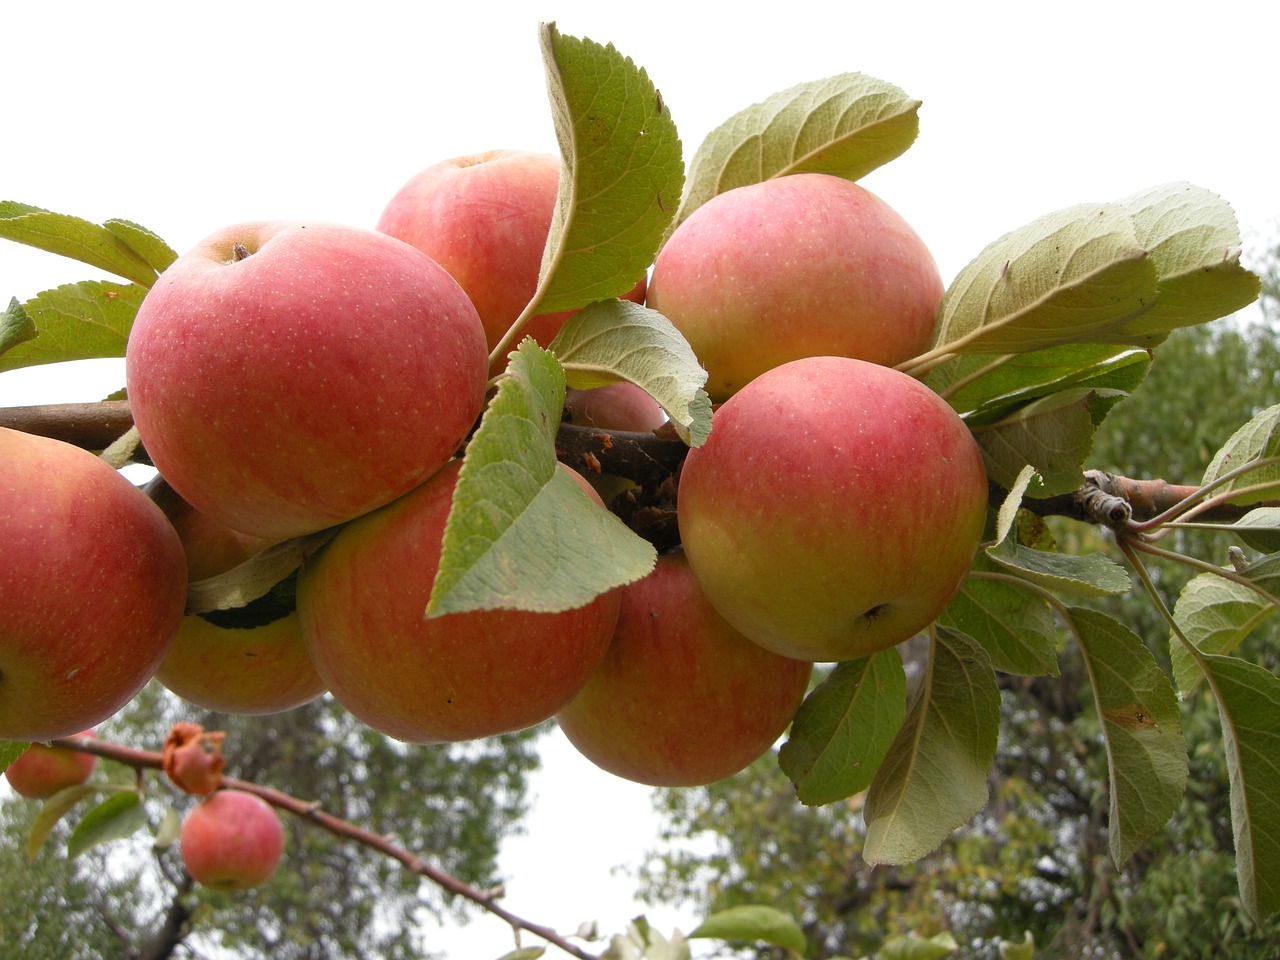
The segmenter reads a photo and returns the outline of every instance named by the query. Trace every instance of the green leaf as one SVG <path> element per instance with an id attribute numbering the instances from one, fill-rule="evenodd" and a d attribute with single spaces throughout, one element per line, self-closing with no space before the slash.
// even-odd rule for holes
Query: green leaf
<path id="1" fill-rule="evenodd" d="M 803 932 L 793 918 L 775 907 L 758 905 L 743 905 L 722 910 L 710 915 L 694 930 L 688 935 L 688 939 L 703 938 L 714 938 L 729 941 L 763 942 L 801 954 L 806 950 L 806 944 Z"/>
<path id="2" fill-rule="evenodd" d="M 1262 411 L 1237 430 L 1217 452 L 1207 468 L 1201 482 L 1206 485 L 1234 470 L 1256 460 L 1280 456 L 1280 403 Z M 1248 504 L 1280 496 L 1280 463 L 1273 463 L 1245 473 L 1214 489 L 1215 496 L 1246 488 L 1251 488 L 1230 500 L 1235 503 Z"/>
<path id="3" fill-rule="evenodd" d="M 588 389 L 627 379 L 648 392 L 667 412 L 681 438 L 693 446 L 701 446 L 711 429 L 711 403 L 703 388 L 708 375 L 682 335 L 662 314 L 631 302 L 616 299 L 593 304 L 570 317 L 548 348 L 562 363 L 569 387 Z"/>
<path id="4" fill-rule="evenodd" d="M 1034 960 L 1035 940 L 1030 931 L 1024 931 L 1023 941 L 1017 943 L 1001 939 L 997 942 L 1001 960 Z"/>
<path id="5" fill-rule="evenodd" d="M 1172 329 L 1206 322 L 1242 309 L 1257 299 L 1261 287 L 1259 278 L 1240 265 L 1241 240 L 1235 216 L 1228 202 L 1207 190 L 1183 181 L 1150 188 L 1120 202 L 1133 219 L 1138 240 L 1149 252 L 1158 272 L 1157 300 L 1150 310 L 1123 326 L 1126 333 L 1135 336 L 1151 336 L 1161 339 Z"/>
<path id="6" fill-rule="evenodd" d="M 1071 607 L 1068 617 L 1078 640 L 1091 681 L 1096 708 L 1102 722 L 1109 767 L 1109 843 L 1112 859 L 1119 868 L 1138 846 L 1160 829 L 1180 806 L 1185 791 L 1188 765 L 1186 744 L 1182 734 L 1177 696 L 1168 678 L 1142 640 L 1125 625 L 1098 611 Z"/>
<path id="7" fill-rule="evenodd" d="M 38 334 L 35 324 L 17 299 L 11 298 L 10 304 L 0 316 L 0 355 L 19 344 L 35 338 Z"/>
<path id="8" fill-rule="evenodd" d="M 167 806 L 164 810 L 160 824 L 157 828 L 152 848 L 157 851 L 162 851 L 171 847 L 179 841 L 181 830 L 182 818 L 173 807 Z"/>
<path id="9" fill-rule="evenodd" d="M 958 945 L 951 933 L 942 933 L 927 939 L 913 933 L 891 937 L 885 941 L 875 955 L 876 960 L 939 960 L 958 950 Z"/>
<path id="10" fill-rule="evenodd" d="M 42 364 L 82 359 L 124 356 L 129 331 L 146 290 L 135 284 L 124 285 L 108 281 L 85 281 L 44 291 L 27 301 L 23 307 L 37 329 L 37 336 L 17 345 L 0 355 L 0 371 Z"/>
<path id="11" fill-rule="evenodd" d="M 1035 400 L 992 423 L 969 424 L 982 452 L 989 480 L 1007 489 L 1016 484 L 1025 465 L 1031 464 L 1040 476 L 1043 494 L 1050 496 L 1071 491 L 1083 482 L 1083 464 L 1092 448 L 1094 433 L 1106 408 L 1123 397 L 1124 393 L 1077 387 Z"/>
<path id="12" fill-rule="evenodd" d="M 1026 465 L 1019 472 L 1013 483 L 1008 488 L 1008 492 L 997 513 L 996 528 L 994 544 L 998 544 L 1004 541 L 1016 523 L 1023 499 L 1033 482 L 1037 480 L 1038 475 L 1034 467 Z"/>
<path id="13" fill-rule="evenodd" d="M 68 839 L 68 858 L 74 859 L 84 852 L 102 844 L 127 837 L 147 826 L 147 817 L 140 795 L 135 791 L 127 791 L 114 794 L 87 812 Z"/>
<path id="14" fill-rule="evenodd" d="M 305 560 L 336 536 L 339 528 L 334 527 L 301 537 L 278 542 L 267 547 L 252 557 L 227 571 L 205 579 L 188 583 L 185 612 L 189 615 L 237 609 L 265 596 L 302 566 Z"/>
<path id="15" fill-rule="evenodd" d="M 546 949 L 543 947 L 529 947 L 515 950 L 504 954 L 497 960 L 537 960 L 545 955 Z"/>
<path id="16" fill-rule="evenodd" d="M 905 152 L 917 139 L 919 101 L 910 98 L 897 86 L 859 73 L 848 73 L 791 87 L 737 113 L 706 136 L 691 161 L 688 185 L 672 230 L 707 200 L 727 190 L 784 175 L 799 173 L 826 173 L 854 181 Z"/>
<path id="17" fill-rule="evenodd" d="M 580 607 L 604 591 L 641 578 L 653 569 L 656 557 L 653 547 L 626 527 L 617 517 L 589 498 L 566 469 L 556 467 L 555 440 L 564 401 L 565 377 L 555 357 L 527 338 L 512 355 L 511 364 L 467 449 L 444 534 L 440 563 L 426 616 L 494 608 L 554 612 Z"/>
<path id="18" fill-rule="evenodd" d="M 1268 553 L 1280 552 L 1280 507 L 1260 507 L 1250 511 L 1234 523 L 1215 525 L 1216 528 L 1235 533 L 1246 545 L 1256 550 Z"/>
<path id="19" fill-rule="evenodd" d="M 779 763 L 782 770 L 796 786 L 798 798 L 806 805 L 826 804 L 849 797 L 867 788 L 903 721 L 906 710 L 906 681 L 900 654 L 893 648 L 867 657 L 840 663 L 807 697 L 794 718 L 787 742 L 780 748 Z"/>
<path id="20" fill-rule="evenodd" d="M 939 618 L 939 622 L 966 634 L 982 645 L 996 670 L 1020 676 L 1059 675 L 1056 651 L 1058 628 L 1052 611 L 1045 599 L 1032 591 L 1007 582 L 971 575 L 964 580 L 959 591 Z M 975 559 L 974 571 L 993 571 L 996 564 L 980 553 Z"/>
<path id="21" fill-rule="evenodd" d="M 1280 729 L 1275 720 L 1280 714 L 1280 679 L 1261 667 L 1232 657 L 1204 656 L 1204 665 L 1220 711 L 1230 784 L 1232 823 L 1235 842 L 1239 890 L 1245 910 L 1257 923 L 1280 910 Z"/>
<path id="22" fill-rule="evenodd" d="M 0 773 L 24 753 L 31 744 L 27 741 L 20 741 L 0 740 Z"/>
<path id="23" fill-rule="evenodd" d="M 1204 573 L 1190 580 L 1183 588 L 1174 606 L 1173 616 L 1185 638 L 1203 653 L 1218 655 L 1231 655 L 1246 636 L 1278 609 L 1250 587 L 1211 573 Z M 1180 690 L 1191 693 L 1203 675 L 1187 648 L 1170 637 L 1170 655 L 1174 677 Z M 1280 558 L 1269 558 L 1265 561 L 1273 568 L 1280 568 Z"/>
<path id="24" fill-rule="evenodd" d="M 539 313 L 569 310 L 622 295 L 631 289 L 651 264 L 663 234 L 674 214 L 685 176 L 678 132 L 646 72 L 610 45 L 564 36 L 551 24 L 543 24 L 540 33 L 550 101 L 563 162 L 558 196 L 533 304 Z"/>
<path id="25" fill-rule="evenodd" d="M 134 786 L 115 786 L 100 784 L 82 784 L 66 788 L 43 802 L 39 813 L 33 822 L 27 845 L 28 858 L 33 860 L 58 821 L 81 800 L 103 790 L 112 791 L 125 790 L 134 791 Z"/>
<path id="26" fill-rule="evenodd" d="M 1127 593 L 1133 584 L 1126 570 L 1100 553 L 1072 555 L 1036 550 L 1007 540 L 997 547 L 987 548 L 986 553 L 1003 571 L 1014 574 L 1056 593 L 1092 598 Z"/>
<path id="27" fill-rule="evenodd" d="M 1000 695 L 987 653 L 973 639 L 947 627 L 936 626 L 932 629 L 930 658 L 905 721 L 869 789 L 864 811 L 867 828 L 863 854 L 868 863 L 904 863 L 916 860 L 937 848 L 951 831 L 968 821 L 987 801 L 987 775 L 996 749 L 1000 716 Z"/>
<path id="28" fill-rule="evenodd" d="M 625 934 L 614 935 L 611 939 L 609 948 L 602 954 L 601 960 L 690 960 L 691 954 L 686 938 L 677 930 L 669 941 L 651 927 L 642 915 L 631 922 Z"/>
<path id="29" fill-rule="evenodd" d="M 104 228 L 124 243 L 141 258 L 158 274 L 168 268 L 179 255 L 155 233 L 136 223 L 121 219 L 112 219 L 104 222 Z"/>
<path id="30" fill-rule="evenodd" d="M 998 239 L 961 271 L 943 297 L 936 343 L 941 352 L 988 354 L 1021 353 L 1066 343 L 1087 341 L 1144 345 L 1150 337 L 1124 337 L 1123 324 L 1147 310 L 1156 298 L 1157 272 L 1137 238 L 1131 217 L 1117 204 L 1085 204 L 1052 213 Z"/>
<path id="31" fill-rule="evenodd" d="M 59 214 L 37 207 L 12 201 L 0 201 L 0 238 L 8 239 L 88 264 L 147 287 L 155 281 L 157 274 L 155 269 L 125 240 L 113 233 L 111 229 L 74 216 Z"/>

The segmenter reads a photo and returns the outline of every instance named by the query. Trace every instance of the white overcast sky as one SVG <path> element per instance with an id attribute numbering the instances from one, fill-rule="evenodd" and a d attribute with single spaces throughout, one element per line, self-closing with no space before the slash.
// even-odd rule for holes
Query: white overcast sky
<path id="1" fill-rule="evenodd" d="M 388 198 L 417 170 L 446 157 L 499 147 L 555 151 L 536 32 L 538 21 L 555 20 L 563 32 L 613 44 L 649 71 L 682 134 L 687 158 L 707 132 L 736 110 L 797 82 L 858 70 L 895 83 L 922 102 L 920 139 L 908 153 L 863 181 L 902 213 L 930 245 L 948 282 L 988 242 L 1040 215 L 1077 202 L 1113 200 L 1164 181 L 1188 180 L 1224 195 L 1236 209 L 1248 246 L 1276 234 L 1280 208 L 1280 118 L 1275 110 L 1280 4 L 1149 2 L 790 3 L 392 3 L 377 2 L 75 3 L 3 3 L 0 26 L 4 44 L 0 197 L 98 220 L 124 216 L 156 231 L 181 253 L 219 227 L 243 220 L 304 217 L 372 227 Z M 637 862 L 654 841 L 647 790 L 599 775 L 554 736 L 529 833 L 506 851 L 509 909 L 569 931 L 590 917 L 612 932 L 642 909 L 629 901 L 630 880 L 609 876 L 613 865 Z M 26 298 L 47 287 L 95 275 L 74 263 L 0 241 L 0 297 Z M 96 375 L 0 374 L 0 404 L 95 398 L 120 384 L 116 366 Z M 496 957 L 511 945 L 502 923 L 484 918 L 448 940 L 454 959 Z M 660 930 L 674 915 L 652 911 Z"/>

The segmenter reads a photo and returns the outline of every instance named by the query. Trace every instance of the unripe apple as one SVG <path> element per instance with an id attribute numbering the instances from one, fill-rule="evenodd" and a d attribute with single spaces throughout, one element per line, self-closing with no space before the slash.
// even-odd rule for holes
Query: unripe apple
<path id="1" fill-rule="evenodd" d="M 0 670 L 0 739 L 41 741 L 74 734 L 107 719 L 135 695 L 152 676 L 172 641 L 184 608 L 186 588 L 185 563 L 179 538 L 158 508 L 128 480 L 93 454 L 56 440 L 0 428 Z"/>
<path id="2" fill-rule="evenodd" d="M 706 388 L 713 401 L 723 401 L 759 374 L 785 362 L 809 356 L 840 355 L 892 366 L 922 353 L 930 346 L 944 285 L 931 253 L 913 229 L 881 199 L 850 180 L 823 174 L 796 174 L 726 191 L 703 204 L 672 234 L 655 261 L 648 292 L 648 305 L 667 316 L 683 334 L 709 373 Z"/>
<path id="3" fill-rule="evenodd" d="M 618 776 L 649 785 L 688 786 L 707 784 L 737 773 L 769 749 L 786 728 L 805 696 L 812 663 L 785 658 L 754 643 L 732 627 L 706 600 L 682 553 L 661 555 L 652 574 L 623 588 L 618 624 L 603 663 L 572 702 L 556 715 L 560 727 L 572 744 L 597 766 Z"/>
<path id="4" fill-rule="evenodd" d="M 182 860 L 192 878 L 206 887 L 227 891 L 241 891 L 261 885 L 274 873 L 283 852 L 284 838 L 282 825 L 271 806 L 254 794 L 234 789 L 221 789 L 209 795 L 192 809 L 183 820 L 179 838 Z"/>
<path id="5" fill-rule="evenodd" d="M 559 157 L 537 152 L 496 150 L 443 160 L 419 172 L 397 191 L 381 215 L 376 229 L 413 245 L 437 261 L 453 276 L 473 300 L 484 326 L 489 349 L 495 347 L 534 295 L 556 203 L 561 165 Z M 521 336 L 530 335 L 542 346 L 548 345 L 573 311 L 536 315 L 523 327 Z M 646 282 L 642 277 L 626 298 L 643 303 Z M 506 367 L 506 357 L 496 359 L 494 374 Z"/>
<path id="6" fill-rule="evenodd" d="M 348 524 L 324 549 L 307 561 L 298 579 L 297 604 L 304 634 L 317 670 L 337 701 L 368 726 L 401 740 L 428 743 L 480 738 L 523 728 L 546 720 L 570 701 L 602 660 L 618 615 L 619 598 L 615 589 L 581 607 L 558 613 L 499 610 L 458 613 L 427 619 L 423 617 L 439 563 L 442 539 L 460 463 L 456 461 L 420 487 L 390 505 Z M 573 476 L 590 493 L 584 480 Z"/>
<path id="7" fill-rule="evenodd" d="M 234 529 L 273 540 L 295 537 L 343 522 L 386 503 L 425 480 L 456 452 L 482 408 L 488 373 L 483 331 L 473 305 L 449 275 L 422 252 L 381 233 L 325 224 L 274 222 L 236 225 L 213 234 L 175 262 L 158 279 L 140 307 L 126 346 L 126 373 L 133 414 L 143 443 L 159 471 L 189 504 Z"/>
<path id="8" fill-rule="evenodd" d="M 916 380 L 889 368 L 850 358 L 818 357 L 794 361 L 760 375 L 715 411 L 709 440 L 689 453 L 680 476 L 678 514 L 681 537 L 691 565 L 710 602 L 746 636 L 783 655 L 816 661 L 838 661 L 862 657 L 906 640 L 932 622 L 958 590 L 982 536 L 987 512 L 988 489 L 981 452 L 968 428 L 945 401 Z"/>
<path id="9" fill-rule="evenodd" d="M 273 593 L 237 610 L 183 616 L 174 640 L 155 675 L 166 688 L 191 703 L 217 712 L 240 715 L 263 715 L 289 710 L 322 695 L 325 688 L 310 660 L 292 603 L 279 601 Z M 144 488 L 171 520 L 184 546 L 190 582 L 220 575 L 248 560 L 275 542 L 240 533 L 188 505 L 159 476 Z"/>
<path id="10" fill-rule="evenodd" d="M 5 769 L 4 774 L 13 790 L 22 796 L 33 799 L 46 799 L 68 787 L 80 785 L 88 780 L 96 766 L 97 757 L 92 754 L 35 743 Z M 93 737 L 95 732 L 88 730 L 78 734 L 83 737 Z"/>

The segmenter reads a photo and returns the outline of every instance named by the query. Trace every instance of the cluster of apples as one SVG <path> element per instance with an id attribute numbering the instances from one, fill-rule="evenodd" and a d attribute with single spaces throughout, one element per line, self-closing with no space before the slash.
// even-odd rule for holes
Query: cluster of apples
<path id="1" fill-rule="evenodd" d="M 856 658 L 905 640 L 939 614 L 969 568 L 985 521 L 987 490 L 980 454 L 969 431 L 940 397 L 890 367 L 929 348 L 943 284 L 927 247 L 890 207 L 861 187 L 837 177 L 802 173 L 728 191 L 699 207 L 673 233 L 629 297 L 665 313 L 705 364 L 716 411 L 709 441 L 689 453 L 678 482 L 682 551 L 662 556 L 652 575 L 560 614 L 497 610 L 424 618 L 464 444 L 485 404 L 491 353 L 533 295 L 557 196 L 560 160 L 539 153 L 497 152 L 438 163 L 416 176 L 391 200 L 374 231 L 322 223 L 268 222 L 235 225 L 210 236 L 164 271 L 142 304 L 129 337 L 125 368 L 135 424 L 160 476 L 142 492 L 93 456 L 50 440 L 0 432 L 0 456 L 7 461 L 0 522 L 9 561 L 0 575 L 0 738 L 41 740 L 69 734 L 109 717 L 153 675 L 183 697 L 216 711 L 263 714 L 291 708 L 327 691 L 365 723 L 401 740 L 430 743 L 490 736 L 554 718 L 581 752 L 608 771 L 649 784 L 706 783 L 740 770 L 776 742 L 804 698 L 813 662 Z M 341 526 L 291 583 L 227 617 L 183 615 L 188 583 L 216 576 L 275 543 Z M 664 415 L 645 395 L 602 388 L 569 399 L 577 418 L 607 429 L 653 429 Z M 547 314 L 525 329 L 547 345 L 568 315 Z"/>

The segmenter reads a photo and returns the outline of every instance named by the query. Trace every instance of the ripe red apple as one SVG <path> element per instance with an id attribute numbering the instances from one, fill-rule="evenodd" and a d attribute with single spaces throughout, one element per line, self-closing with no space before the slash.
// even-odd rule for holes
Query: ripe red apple
<path id="1" fill-rule="evenodd" d="M 186 586 L 185 563 L 179 538 L 158 508 L 132 483 L 93 454 L 54 440 L 0 428 L 0 622 L 0 739 L 41 741 L 74 734 L 109 718 L 150 680 L 171 642 L 184 609 Z"/>
<path id="2" fill-rule="evenodd" d="M 894 210 L 868 190 L 839 177 L 800 173 L 726 191 L 702 205 L 673 233 L 656 258 L 648 291 L 648 305 L 667 316 L 684 335 L 709 373 L 706 389 L 713 401 L 722 401 L 767 369 L 805 356 L 840 355 L 891 366 L 924 352 L 931 344 L 943 286 L 937 266 L 923 241 Z"/>
<path id="3" fill-rule="evenodd" d="M 679 482 L 678 522 L 688 559 L 710 602 L 746 636 L 783 655 L 816 661 L 850 660 L 902 642 L 930 624 L 958 590 L 981 538 L 987 513 L 988 488 L 980 449 L 966 425 L 941 398 L 917 381 L 890 368 L 846 357 L 817 357 L 794 361 L 763 373 L 717 409 L 708 441 L 688 454 Z"/>
<path id="4" fill-rule="evenodd" d="M 425 620 L 423 616 L 439 562 L 442 537 L 459 468 L 456 461 L 419 488 L 386 507 L 348 524 L 322 551 L 307 561 L 298 580 L 297 602 L 304 635 L 317 670 L 339 703 L 369 726 L 400 740 L 429 743 L 479 738 L 527 727 L 549 718 L 571 700 L 602 660 L 617 618 L 619 602 L 616 589 L 582 607 L 559 613 L 498 610 L 457 613 Z"/>
<path id="5" fill-rule="evenodd" d="M 293 606 L 268 595 L 244 608 L 183 617 L 174 640 L 155 676 L 166 688 L 191 703 L 218 712 L 241 715 L 271 714 L 291 709 L 320 696 L 325 689 L 310 660 Z M 159 477 L 144 488 L 168 516 L 183 543 L 190 581 L 200 581 L 229 571 L 275 542 L 240 533 L 188 505 Z"/>
<path id="6" fill-rule="evenodd" d="M 18 758 L 5 769 L 4 774 L 14 791 L 25 797 L 33 799 L 46 799 L 68 787 L 80 785 L 88 780 L 96 766 L 97 757 L 91 754 L 34 743 Z M 78 734 L 83 737 L 95 736 L 91 729 Z"/>
<path id="7" fill-rule="evenodd" d="M 283 852 L 284 838 L 282 825 L 271 806 L 254 794 L 234 789 L 222 789 L 211 794 L 194 807 L 184 818 L 180 833 L 180 850 L 186 869 L 197 882 L 209 888 L 227 891 L 241 891 L 261 885 L 274 873 Z"/>
<path id="8" fill-rule="evenodd" d="M 484 325 L 489 349 L 495 347 L 534 295 L 557 198 L 561 163 L 559 157 L 535 152 L 497 150 L 443 160 L 414 175 L 393 197 L 381 215 L 376 229 L 414 245 L 441 264 L 460 284 L 474 303 Z M 522 331 L 543 346 L 548 345 L 573 311 L 533 316 Z M 637 302 L 644 302 L 644 277 L 626 297 Z M 506 358 L 498 358 L 493 373 L 505 368 Z"/>
<path id="9" fill-rule="evenodd" d="M 748 640 L 713 609 L 706 600 L 681 552 L 660 556 L 652 574 L 623 588 L 618 624 L 603 663 L 572 702 L 556 718 L 569 741 L 597 766 L 618 776 L 649 785 L 688 786 L 707 784 L 737 773 L 769 749 L 789 724 L 806 693 L 812 663 L 785 658 Z"/>
<path id="10" fill-rule="evenodd" d="M 624 381 L 590 389 L 570 389 L 566 391 L 565 408 L 574 424 L 623 431 L 650 432 L 664 425 L 668 419 L 661 406 L 643 389 L 629 382 Z"/>
<path id="11" fill-rule="evenodd" d="M 272 222 L 234 225 L 207 238 L 165 270 L 140 307 L 127 344 L 126 373 L 133 414 L 143 442 L 159 471 L 188 503 L 230 527 L 257 536 L 282 540 L 337 524 L 386 503 L 425 480 L 456 452 L 483 407 L 487 358 L 479 317 L 460 287 L 426 255 L 382 233 L 324 224 Z"/>

